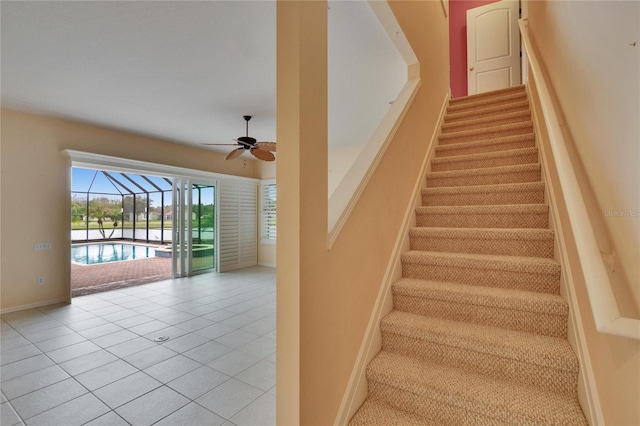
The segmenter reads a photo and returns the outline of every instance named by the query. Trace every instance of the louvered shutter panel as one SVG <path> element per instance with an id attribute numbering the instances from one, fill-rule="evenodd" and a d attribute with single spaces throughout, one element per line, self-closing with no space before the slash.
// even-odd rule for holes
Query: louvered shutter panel
<path id="1" fill-rule="evenodd" d="M 219 271 L 223 272 L 250 266 L 257 265 L 257 185 L 225 180 L 221 180 L 219 184 L 220 198 L 219 255 Z"/>

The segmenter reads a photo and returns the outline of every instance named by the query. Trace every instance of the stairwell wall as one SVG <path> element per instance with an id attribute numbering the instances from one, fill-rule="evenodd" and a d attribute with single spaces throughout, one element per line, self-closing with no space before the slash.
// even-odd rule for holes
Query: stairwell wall
<path id="1" fill-rule="evenodd" d="M 628 45 L 639 36 L 640 4 L 635 2 L 528 2 L 528 21 L 530 33 L 552 89 L 560 121 L 603 256 L 615 262 L 608 266 L 621 314 L 637 318 L 639 283 L 637 260 L 639 239 L 637 213 L 639 205 L 637 183 L 640 179 L 636 161 L 640 157 L 639 88 L 640 56 L 636 47 Z M 581 350 L 585 351 L 590 364 L 592 384 L 597 395 L 604 424 L 628 425 L 640 424 L 640 410 L 637 405 L 640 395 L 640 341 L 599 333 L 596 329 L 567 213 L 561 193 L 557 187 L 555 200 L 563 235 L 569 264 L 563 264 L 564 276 L 571 275 L 578 317 L 581 321 L 572 332 L 584 339 Z M 622 216 L 608 215 L 606 211 L 630 210 L 633 214 Z M 548 185 L 557 185 L 555 165 L 551 164 L 552 180 Z M 614 257 L 608 256 L 613 250 L 618 254 Z M 544 137 L 539 143 L 546 144 Z"/>
<path id="2" fill-rule="evenodd" d="M 309 15 L 322 17 L 323 2 L 278 2 L 278 125 L 279 157 L 277 167 L 278 202 L 277 287 L 278 295 L 277 424 L 332 424 L 339 408 L 400 228 L 427 150 L 429 139 L 437 125 L 442 102 L 449 90 L 448 22 L 439 2 L 390 1 L 390 6 L 419 60 L 422 84 L 408 112 L 331 249 L 327 247 L 326 62 L 317 57 L 325 54 L 320 38 L 310 41 L 312 30 L 322 31 L 322 26 L 297 8 L 311 8 Z M 308 100 L 316 96 L 316 103 Z"/>

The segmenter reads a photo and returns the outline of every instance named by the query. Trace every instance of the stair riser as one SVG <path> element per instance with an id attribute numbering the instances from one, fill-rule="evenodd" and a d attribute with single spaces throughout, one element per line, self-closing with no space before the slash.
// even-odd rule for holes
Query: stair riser
<path id="1" fill-rule="evenodd" d="M 441 318 L 464 322 L 481 324 L 554 337 L 567 338 L 567 315 L 561 316 L 535 312 L 519 311 L 516 306 L 509 308 L 480 306 L 472 303 L 458 303 L 448 300 L 439 300 L 394 294 L 393 299 L 394 309 L 425 316 Z"/>
<path id="2" fill-rule="evenodd" d="M 493 117 L 481 118 L 479 117 L 475 123 L 475 121 L 469 122 L 467 120 L 443 124 L 441 128 L 441 133 L 444 134 L 452 132 L 472 130 L 479 129 L 483 129 L 489 126 L 491 126 L 518 123 L 531 120 L 531 115 L 526 111 L 519 115 L 503 117 L 497 116 Z"/>
<path id="3" fill-rule="evenodd" d="M 548 213 L 514 214 L 424 214 L 416 213 L 417 226 L 422 227 L 444 227 L 467 228 L 548 228 L 549 224 L 548 217 Z"/>
<path id="4" fill-rule="evenodd" d="M 467 134 L 446 133 L 439 136 L 439 145 L 446 145 L 458 143 L 472 142 L 503 137 L 529 134 L 533 132 L 533 127 L 530 123 L 524 125 L 516 124 L 511 128 L 478 131 Z"/>
<path id="5" fill-rule="evenodd" d="M 503 270 L 484 269 L 464 266 L 447 266 L 412 263 L 402 261 L 402 273 L 403 277 L 465 284 L 482 286 L 514 289 L 554 294 L 559 294 L 559 284 L 560 272 L 551 274 L 522 272 Z"/>
<path id="6" fill-rule="evenodd" d="M 473 401 L 463 401 L 454 395 L 449 395 L 436 391 L 431 391 L 429 397 L 421 395 L 370 379 L 369 384 L 369 396 L 383 401 L 400 409 L 426 417 L 434 424 L 445 426 L 475 425 L 480 426 L 497 426 L 513 424 L 535 424 L 535 420 L 503 410 L 490 410 L 497 415 L 501 415 L 500 420 L 484 415 L 488 408 Z"/>
<path id="7" fill-rule="evenodd" d="M 502 205 L 525 204 L 536 204 L 544 202 L 544 190 L 525 190 L 518 192 L 514 191 L 510 192 L 472 193 L 463 193 L 459 194 L 455 193 L 447 194 L 431 194 L 426 190 L 423 191 L 422 200 L 424 206 L 460 206 L 483 205 Z"/>
<path id="8" fill-rule="evenodd" d="M 517 101 L 484 108 L 478 108 L 467 111 L 455 112 L 445 115 L 444 122 L 448 124 L 471 119 L 483 117 L 498 116 L 507 113 L 515 112 L 530 111 L 529 105 L 527 101 Z"/>
<path id="9" fill-rule="evenodd" d="M 577 390 L 577 372 L 557 369 L 531 364 L 511 358 L 509 353 L 499 356 L 472 350 L 462 347 L 454 347 L 382 331 L 383 350 L 425 360 L 450 367 L 459 368 L 469 372 L 482 374 L 505 380 L 511 380 L 523 384 L 550 390 L 567 395 L 575 395 Z"/>
<path id="10" fill-rule="evenodd" d="M 511 165 L 538 163 L 538 155 L 536 151 L 531 153 L 527 153 L 505 157 L 486 158 L 476 159 L 463 159 L 459 161 L 438 161 L 438 159 L 432 160 L 432 171 L 448 171 L 481 168 L 504 166 Z"/>
<path id="11" fill-rule="evenodd" d="M 458 149 L 444 150 L 439 150 L 436 147 L 435 158 L 455 157 L 456 156 L 478 154 L 508 150 L 517 149 L 530 148 L 535 147 L 535 140 L 532 138 L 526 140 L 503 143 L 498 143 L 490 145 L 486 145 L 473 147 L 462 147 Z"/>
<path id="12" fill-rule="evenodd" d="M 471 176 L 445 177 L 435 177 L 429 173 L 427 176 L 427 187 L 442 187 L 465 186 L 490 185 L 495 184 L 520 183 L 541 181 L 541 174 L 540 170 L 523 171 L 497 174 L 491 174 Z"/>
<path id="13" fill-rule="evenodd" d="M 488 92 L 484 92 L 471 95 L 464 97 L 460 97 L 452 98 L 448 101 L 450 105 L 462 104 L 471 102 L 475 102 L 481 100 L 491 99 L 525 94 L 526 90 L 524 86 L 515 86 Z"/>
<path id="14" fill-rule="evenodd" d="M 464 238 L 443 238 L 411 236 L 410 241 L 411 250 L 459 253 L 466 253 L 517 256 L 553 258 L 554 247 L 553 246 L 553 240 L 519 240 Z"/>

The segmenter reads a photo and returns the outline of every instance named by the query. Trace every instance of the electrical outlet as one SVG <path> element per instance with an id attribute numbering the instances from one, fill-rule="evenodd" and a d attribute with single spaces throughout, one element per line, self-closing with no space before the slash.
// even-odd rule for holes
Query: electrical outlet
<path id="1" fill-rule="evenodd" d="M 34 246 L 34 250 L 38 251 L 49 250 L 51 249 L 51 243 L 45 242 L 41 242 L 43 243 L 35 243 Z"/>
<path id="2" fill-rule="evenodd" d="M 37 284 L 40 285 L 44 285 L 45 283 L 45 278 L 42 276 L 38 276 L 37 279 Z"/>

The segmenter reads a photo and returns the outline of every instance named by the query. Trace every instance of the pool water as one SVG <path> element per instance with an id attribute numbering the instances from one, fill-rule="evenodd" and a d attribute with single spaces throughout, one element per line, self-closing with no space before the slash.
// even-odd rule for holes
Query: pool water
<path id="1" fill-rule="evenodd" d="M 132 244 L 112 243 L 103 243 L 99 244 L 91 244 L 71 246 L 71 258 L 72 262 L 86 265 L 107 263 L 135 259 L 150 258 L 155 256 L 155 251 L 153 247 L 130 245 Z"/>

